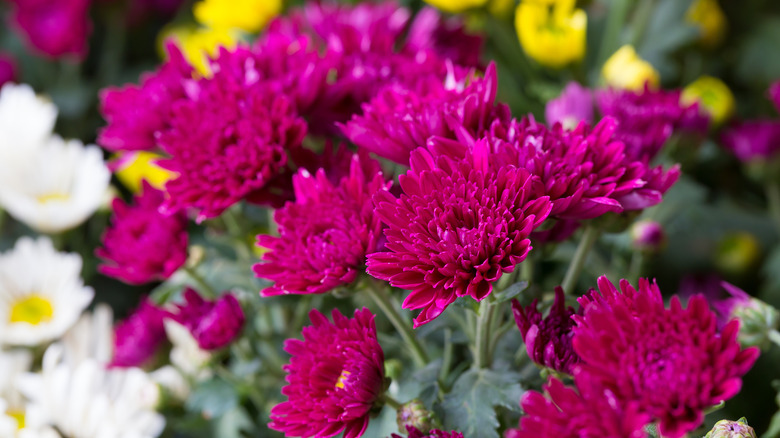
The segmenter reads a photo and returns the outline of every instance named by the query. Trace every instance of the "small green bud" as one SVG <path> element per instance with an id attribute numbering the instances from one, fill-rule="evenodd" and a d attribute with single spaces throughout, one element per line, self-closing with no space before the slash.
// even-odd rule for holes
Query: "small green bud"
<path id="1" fill-rule="evenodd" d="M 740 344 L 744 347 L 757 346 L 763 349 L 769 348 L 770 344 L 769 334 L 772 330 L 776 330 L 780 322 L 780 316 L 778 310 L 764 302 L 755 298 L 750 298 L 749 302 L 736 304 L 732 310 L 730 317 L 740 319 L 740 329 L 738 337 Z"/>
<path id="2" fill-rule="evenodd" d="M 397 423 L 400 430 L 405 431 L 407 426 L 413 426 L 421 432 L 426 433 L 428 432 L 436 426 L 436 420 L 433 414 L 425 408 L 424 404 L 417 398 L 402 405 L 397 412 Z"/>
<path id="3" fill-rule="evenodd" d="M 704 438 L 758 438 L 753 428 L 749 426 L 744 416 L 737 421 L 723 420 L 717 422 L 712 429 Z"/>

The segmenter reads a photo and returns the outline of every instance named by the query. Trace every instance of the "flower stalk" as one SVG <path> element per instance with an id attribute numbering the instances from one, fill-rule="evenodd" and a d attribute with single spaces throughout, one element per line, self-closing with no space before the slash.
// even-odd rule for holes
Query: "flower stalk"
<path id="1" fill-rule="evenodd" d="M 572 294 L 587 259 L 588 255 L 601 234 L 600 229 L 592 225 L 588 225 L 583 234 L 581 240 L 567 271 L 561 286 L 567 294 Z"/>
<path id="2" fill-rule="evenodd" d="M 495 317 L 498 306 L 492 303 L 489 297 L 484 299 L 480 303 L 479 312 L 476 321 L 474 353 L 474 368 L 479 369 L 486 368 L 490 366 L 492 359 L 490 352 L 491 338 L 491 331 L 492 321 Z"/>
<path id="3" fill-rule="evenodd" d="M 429 361 L 428 356 L 408 324 L 396 310 L 386 292 L 384 287 L 375 284 L 375 282 L 371 282 L 366 289 L 367 293 L 381 310 L 402 337 L 405 343 L 409 346 L 412 357 L 418 367 L 424 367 Z"/>

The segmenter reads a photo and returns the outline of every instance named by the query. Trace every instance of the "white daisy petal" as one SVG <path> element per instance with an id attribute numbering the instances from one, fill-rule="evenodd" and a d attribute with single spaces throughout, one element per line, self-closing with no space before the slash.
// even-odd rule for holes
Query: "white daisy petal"
<path id="1" fill-rule="evenodd" d="M 7 83 L 0 90 L 0 160 L 12 167 L 28 161 L 30 154 L 34 152 L 51 136 L 57 115 L 57 107 L 47 99 L 37 96 L 29 85 Z"/>

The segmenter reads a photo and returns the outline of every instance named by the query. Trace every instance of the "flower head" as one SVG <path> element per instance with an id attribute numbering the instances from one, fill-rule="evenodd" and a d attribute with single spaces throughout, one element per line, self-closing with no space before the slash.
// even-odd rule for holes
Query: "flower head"
<path id="1" fill-rule="evenodd" d="M 157 161 L 163 158 L 163 156 L 155 153 L 144 151 L 137 151 L 133 152 L 125 152 L 118 154 L 117 158 L 109 163 L 109 168 L 124 186 L 134 193 L 141 192 L 144 181 L 154 188 L 159 190 L 163 189 L 166 182 L 176 176 L 173 173 L 157 165 Z"/>
<path id="2" fill-rule="evenodd" d="M 193 6 L 193 13 L 197 21 L 206 26 L 216 29 L 236 29 L 252 33 L 258 32 L 264 28 L 268 22 L 281 12 L 283 0 L 202 0 Z"/>
<path id="3" fill-rule="evenodd" d="M 60 253 L 56 251 L 50 239 L 42 237 L 36 240 L 26 237 L 18 239 L 12 250 L 0 255 L 0 345 L 35 346 L 61 337 L 77 320 L 79 316 L 92 300 L 94 293 L 92 288 L 84 286 L 81 276 L 82 262 L 80 255 Z"/>
<path id="4" fill-rule="evenodd" d="M 412 154 L 410 171 L 399 178 L 403 193 L 398 199 L 388 192 L 379 192 L 375 197 L 376 213 L 388 227 L 385 231 L 387 251 L 369 254 L 368 273 L 377 278 L 389 281 L 392 286 L 412 290 L 402 304 L 405 309 L 424 309 L 415 320 L 415 326 L 427 323 L 442 313 L 447 306 L 463 295 L 480 301 L 492 292 L 492 283 L 525 259 L 531 248 L 529 236 L 548 216 L 552 207 L 547 196 L 542 196 L 539 181 L 524 169 L 508 166 L 495 170 L 489 165 L 490 151 L 486 141 L 478 141 L 464 159 L 456 160 L 444 155 L 437 157 L 420 148 Z"/>
<path id="5" fill-rule="evenodd" d="M 331 437 L 344 431 L 344 438 L 358 438 L 364 433 L 368 424 L 370 411 L 384 391 L 384 357 L 382 349 L 377 340 L 374 316 L 368 309 L 356 310 L 353 318 L 347 318 L 337 310 L 332 311 L 332 323 L 316 309 L 309 313 L 312 325 L 303 328 L 303 340 L 292 339 L 285 341 L 285 350 L 292 356 L 289 363 L 284 368 L 288 374 L 286 379 L 288 383 L 281 391 L 289 399 L 271 409 L 269 427 L 291 437 Z"/>
<path id="6" fill-rule="evenodd" d="M 681 105 L 688 106 L 694 103 L 698 102 L 701 109 L 708 113 L 711 118 L 714 125 L 720 125 L 730 118 L 735 110 L 735 99 L 733 94 L 726 84 L 719 79 L 711 76 L 702 76 L 684 88 L 680 98 Z"/>
<path id="7" fill-rule="evenodd" d="M 169 128 L 159 136 L 160 145 L 171 157 L 159 162 L 161 166 L 176 173 L 177 177 L 167 182 L 165 187 L 170 197 L 164 204 L 164 209 L 171 212 L 192 208 L 198 211 L 197 221 L 217 216 L 232 205 L 261 189 L 287 164 L 286 150 L 300 146 L 307 129 L 305 121 L 299 116 L 292 100 L 261 80 L 262 76 L 255 64 L 250 62 L 234 65 L 235 60 L 244 59 L 246 49 L 240 48 L 232 52 L 223 49 L 215 62 L 216 68 L 213 77 L 191 82 L 187 92 L 188 99 L 179 101 L 173 106 Z"/>
<path id="8" fill-rule="evenodd" d="M 659 74 L 650 63 L 640 58 L 633 47 L 629 45 L 624 45 L 609 58 L 605 63 L 602 69 L 602 74 L 608 86 L 620 89 L 641 90 L 646 87 L 657 87 L 660 81 Z"/>
<path id="9" fill-rule="evenodd" d="M 363 106 L 363 114 L 354 116 L 343 128 L 344 134 L 357 145 L 381 156 L 402 164 L 408 164 L 410 153 L 419 146 L 425 146 L 428 139 L 433 136 L 454 139 L 460 134 L 478 138 L 489 128 L 494 120 L 509 121 L 509 111 L 505 105 L 495 103 L 498 82 L 495 64 L 491 64 L 483 79 L 474 79 L 465 87 L 454 71 L 445 82 L 432 81 L 426 92 L 420 92 L 399 87 L 384 88 L 373 100 Z"/>
<path id="10" fill-rule="evenodd" d="M 528 56 L 545 66 L 553 68 L 562 68 L 568 64 L 582 60 L 585 54 L 586 39 L 587 16 L 584 10 L 575 8 L 576 0 L 559 0 L 555 1 L 537 0 L 522 0 L 517 8 L 515 18 L 515 25 L 521 45 Z"/>
<path id="11" fill-rule="evenodd" d="M 690 6 L 686 13 L 686 21 L 699 29 L 700 35 L 699 40 L 703 46 L 710 47 L 716 46 L 724 39 L 728 25 L 727 19 L 717 0 L 695 0 Z"/>
<path id="12" fill-rule="evenodd" d="M 633 224 L 630 231 L 633 247 L 639 250 L 651 253 L 655 253 L 662 249 L 666 242 L 666 234 L 662 225 L 656 221 L 648 220 L 642 220 Z"/>
<path id="13" fill-rule="evenodd" d="M 681 101 L 681 91 L 654 90 L 646 87 L 642 90 L 638 91 L 607 89 L 596 94 L 597 105 L 602 115 L 612 117 L 618 121 L 617 138 L 625 143 L 627 156 L 637 160 L 652 160 L 671 136 L 678 131 L 684 131 L 705 134 L 709 123 L 709 117 L 699 111 L 699 103 L 685 104 Z"/>
<path id="14" fill-rule="evenodd" d="M 755 431 L 752 427 L 748 425 L 747 421 L 744 417 L 736 421 L 726 420 L 719 420 L 704 438 L 757 438 Z"/>
<path id="15" fill-rule="evenodd" d="M 425 53 L 432 57 L 436 57 L 451 61 L 455 64 L 467 67 L 479 67 L 483 43 L 483 38 L 478 35 L 466 34 L 464 21 L 457 17 L 444 18 L 434 8 L 426 7 L 418 12 L 409 27 L 403 52 L 418 56 Z"/>
<path id="16" fill-rule="evenodd" d="M 16 169 L 21 166 L 27 166 L 36 160 L 35 154 L 51 138 L 58 112 L 57 107 L 47 98 L 37 95 L 30 85 L 9 83 L 0 87 L 0 164 L 11 169 Z"/>
<path id="17" fill-rule="evenodd" d="M 536 364 L 567 374 L 572 374 L 574 366 L 580 361 L 579 357 L 572 348 L 572 341 L 575 310 L 571 307 L 566 307 L 564 293 L 562 287 L 555 287 L 555 300 L 547 316 L 543 318 L 541 312 L 537 311 L 538 301 L 534 300 L 531 305 L 523 308 L 517 300 L 512 300 L 512 308 L 515 320 L 522 336 L 529 356 Z"/>
<path id="18" fill-rule="evenodd" d="M 620 281 L 620 291 L 604 276 L 598 279 L 599 292 L 593 291 L 578 300 L 584 308 L 584 316 L 574 316 L 577 325 L 572 345 L 582 361 L 575 373 L 577 381 L 589 381 L 612 392 L 618 404 L 638 402 L 641 409 L 659 423 L 661 435 L 673 438 L 679 438 L 700 425 L 706 409 L 734 396 L 741 388 L 741 378 L 755 362 L 759 352 L 757 348 L 741 349 L 737 341 L 739 321 L 731 321 L 719 333 L 716 324 L 716 315 L 711 311 L 705 298 L 699 295 L 690 298 L 687 308 L 683 308 L 678 297 L 672 297 L 670 308 L 666 310 L 658 285 L 641 278 L 637 290 L 624 280 Z"/>
<path id="19" fill-rule="evenodd" d="M 577 127 L 580 122 L 592 123 L 594 116 L 594 105 L 592 92 L 588 89 L 580 85 L 576 82 L 570 82 L 564 89 L 559 97 L 551 100 L 547 103 L 545 111 L 545 116 L 547 123 L 551 126 L 559 122 L 565 129 L 573 129 Z"/>
<path id="20" fill-rule="evenodd" d="M 101 114 L 109 124 L 98 133 L 98 144 L 112 151 L 150 150 L 157 146 L 157 137 L 161 131 L 169 126 L 173 103 L 185 97 L 184 82 L 192 77 L 193 70 L 175 44 L 169 42 L 166 46 L 168 53 L 168 60 L 155 72 L 142 75 L 140 85 L 128 85 L 122 88 L 109 87 L 100 92 Z"/>
<path id="21" fill-rule="evenodd" d="M 66 56 L 74 56 L 80 59 L 84 58 L 88 52 L 87 40 L 92 28 L 89 13 L 90 0 L 12 0 L 15 6 L 12 16 L 12 22 L 22 35 L 26 41 L 35 51 L 48 57 L 55 58 Z"/>
<path id="22" fill-rule="evenodd" d="M 114 356 L 110 364 L 113 367 L 118 367 L 122 368 L 142 366 L 151 359 L 166 339 L 164 320 L 168 316 L 168 312 L 154 305 L 148 298 L 144 298 L 130 316 L 116 325 L 114 331 Z"/>
<path id="23" fill-rule="evenodd" d="M 457 14 L 465 11 L 469 9 L 474 9 L 483 6 L 488 3 L 488 0 L 425 0 L 425 2 L 443 11 Z"/>
<path id="24" fill-rule="evenodd" d="M 177 305 L 178 311 L 172 313 L 170 318 L 187 328 L 198 343 L 199 347 L 204 350 L 215 350 L 226 346 L 238 336 L 243 328 L 245 318 L 244 313 L 238 301 L 233 294 L 229 293 L 224 294 L 214 301 L 205 300 L 194 289 L 188 288 L 184 292 L 185 303 Z"/>
<path id="25" fill-rule="evenodd" d="M 349 173 L 335 182 L 331 181 L 322 168 L 314 176 L 303 168 L 293 179 L 296 200 L 277 210 L 274 217 L 279 229 L 279 237 L 264 235 L 258 236 L 258 245 L 268 249 L 263 255 L 263 261 L 253 267 L 257 276 L 275 281 L 274 285 L 267 288 L 261 293 L 265 296 L 295 293 L 301 294 L 324 293 L 338 286 L 352 283 L 363 270 L 367 255 L 377 250 L 382 228 L 380 220 L 373 210 L 372 197 L 378 192 L 387 190 L 389 185 L 384 178 L 378 163 L 365 154 L 351 156 Z"/>
<path id="26" fill-rule="evenodd" d="M 522 396 L 521 405 L 526 415 L 520 418 L 519 429 L 509 429 L 504 438 L 602 438 L 606 437 L 645 438 L 644 426 L 650 422 L 649 416 L 642 412 L 637 402 L 619 403 L 611 390 L 602 388 L 587 379 L 574 378 L 578 389 L 568 387 L 555 378 L 551 378 L 544 387 L 547 397 L 537 391 L 528 391 Z"/>
<path id="27" fill-rule="evenodd" d="M 105 262 L 99 266 L 99 271 L 105 275 L 116 278 L 130 284 L 140 284 L 167 279 L 186 262 L 188 239 L 186 217 L 182 212 L 169 215 L 160 213 L 159 209 L 165 198 L 164 193 L 151 187 L 148 183 L 144 182 L 143 192 L 135 197 L 133 205 L 128 205 L 120 199 L 115 199 L 112 205 L 114 213 L 111 224 L 106 230 L 103 236 L 103 247 L 95 252 Z"/>
<path id="28" fill-rule="evenodd" d="M 220 47 L 231 49 L 235 48 L 238 42 L 238 36 L 235 31 L 229 28 L 205 28 L 189 26 L 177 26 L 162 35 L 166 38 L 172 38 L 180 48 L 187 61 L 201 76 L 210 77 L 212 73 L 210 65 L 210 58 L 216 56 Z"/>
<path id="29" fill-rule="evenodd" d="M 774 157 L 780 149 L 780 121 L 772 120 L 755 120 L 735 123 L 727 128 L 721 136 L 721 144 L 743 162 L 748 162 L 758 159 L 766 159 Z"/>

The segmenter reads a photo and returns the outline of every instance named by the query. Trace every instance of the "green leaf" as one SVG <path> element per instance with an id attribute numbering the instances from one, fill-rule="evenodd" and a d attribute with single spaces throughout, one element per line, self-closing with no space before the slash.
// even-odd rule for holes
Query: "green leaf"
<path id="1" fill-rule="evenodd" d="M 441 406 L 444 412 L 444 424 L 446 430 L 458 430 L 466 436 L 477 436 L 485 438 L 499 438 L 496 428 L 500 425 L 494 409 L 499 406 L 515 411 L 519 410 L 519 400 L 523 393 L 518 374 L 510 371 L 499 371 L 486 369 L 478 370 L 473 369 L 464 373 L 459 377 L 450 393 L 446 395 Z"/>
<path id="2" fill-rule="evenodd" d="M 504 290 L 496 293 L 493 293 L 494 297 L 494 304 L 508 301 L 517 296 L 522 292 L 527 289 L 528 285 L 528 281 L 521 281 L 511 285 Z"/>
<path id="3" fill-rule="evenodd" d="M 253 424 L 246 412 L 241 407 L 237 407 L 223 414 L 215 424 L 215 436 L 222 438 L 242 438 L 241 431 L 251 432 L 253 428 Z"/>
<path id="4" fill-rule="evenodd" d="M 186 402 L 186 407 L 189 411 L 200 413 L 207 418 L 219 417 L 238 406 L 239 398 L 235 388 L 231 384 L 220 378 L 213 378 L 199 385 L 195 389 L 189 398 Z"/>

